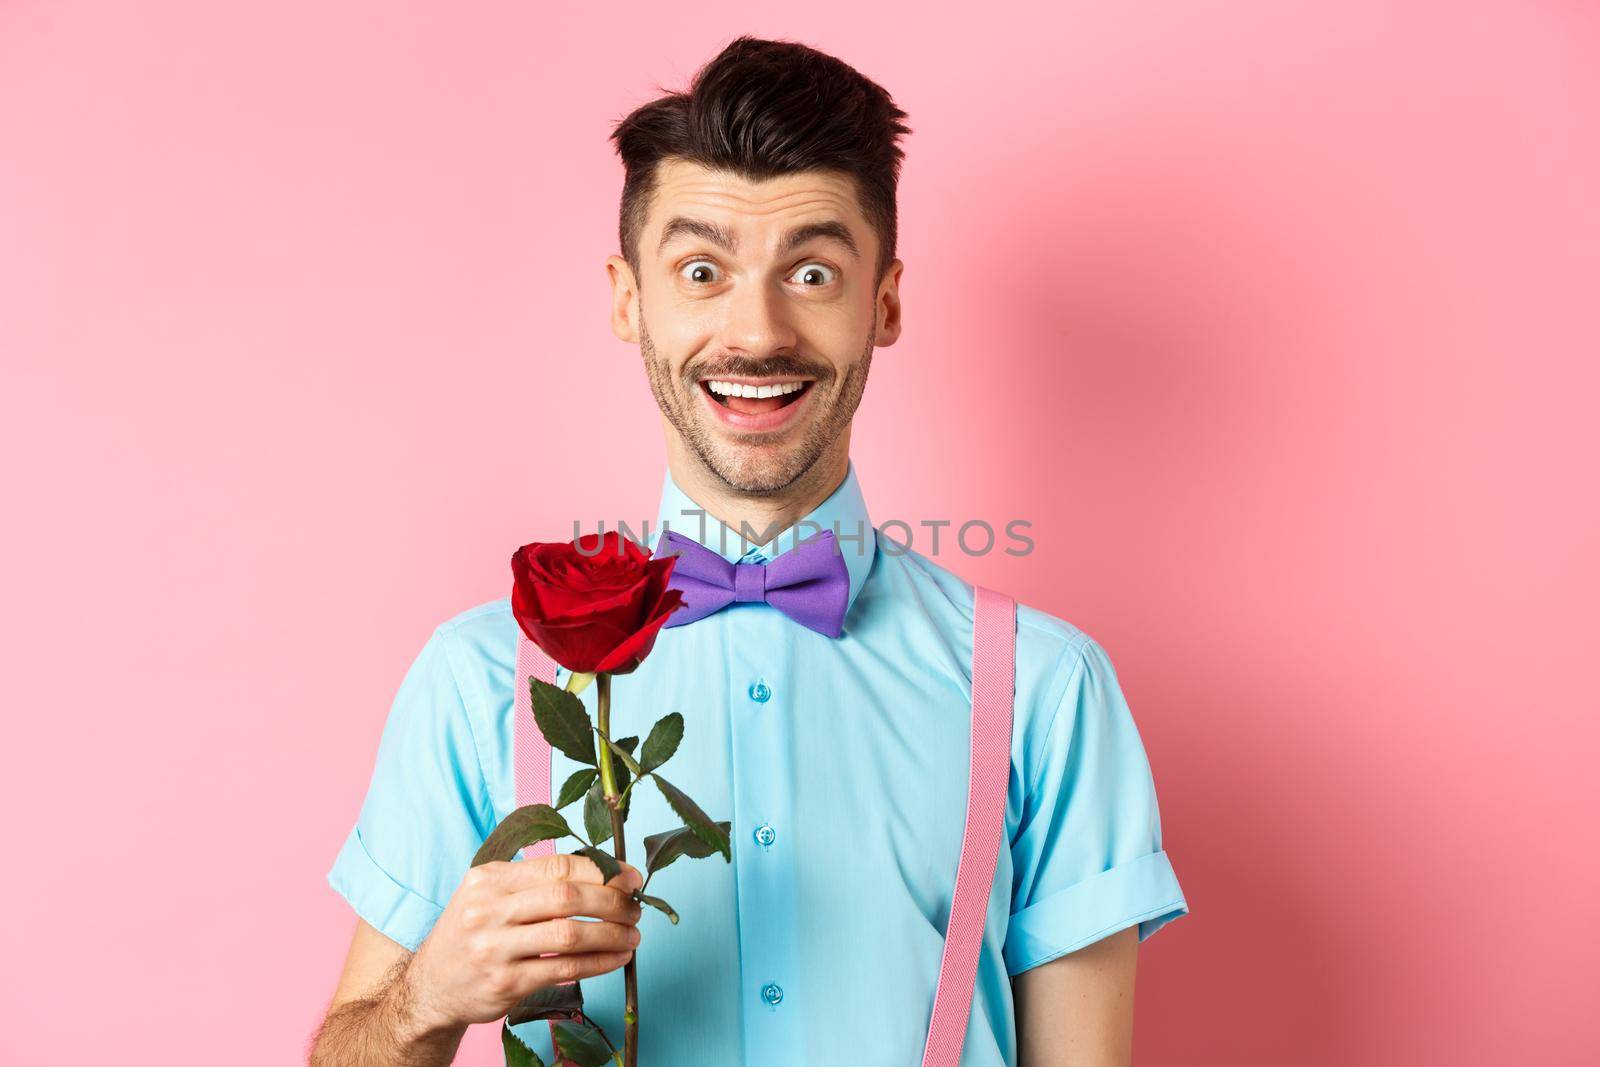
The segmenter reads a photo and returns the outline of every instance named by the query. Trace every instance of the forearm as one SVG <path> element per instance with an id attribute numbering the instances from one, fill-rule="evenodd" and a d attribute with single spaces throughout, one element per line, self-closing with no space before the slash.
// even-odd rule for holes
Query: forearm
<path id="1" fill-rule="evenodd" d="M 309 1062 L 310 1067 L 443 1067 L 452 1063 L 467 1027 L 437 1027 L 424 1024 L 418 1016 L 403 974 L 380 994 L 343 1004 L 329 1013 L 316 1038 Z"/>
<path id="2" fill-rule="evenodd" d="M 1021 973 L 1013 982 L 1020 1067 L 1125 1067 L 1132 1062 L 1133 1000 L 1137 958 L 1137 926 L 1130 926 L 1088 946 Z"/>

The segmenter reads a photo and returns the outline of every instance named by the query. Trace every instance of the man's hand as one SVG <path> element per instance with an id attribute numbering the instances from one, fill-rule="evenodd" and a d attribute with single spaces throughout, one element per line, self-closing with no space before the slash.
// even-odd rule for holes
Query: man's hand
<path id="1" fill-rule="evenodd" d="M 601 870 L 586 856 L 555 854 L 512 862 L 491 862 L 470 869 L 404 973 L 406 996 L 419 1027 L 441 1030 L 500 1019 L 523 997 L 544 988 L 607 972 L 625 965 L 641 937 L 637 925 L 642 908 L 627 895 L 643 885 L 641 872 L 627 863 L 611 883 L 603 883 Z M 599 921 L 576 919 L 579 915 L 593 917 Z"/>
<path id="2" fill-rule="evenodd" d="M 309 1060 L 313 1067 L 384 1064 L 430 1067 L 451 1063 L 469 1024 L 501 1019 L 523 997 L 542 988 L 614 970 L 627 962 L 639 940 L 640 906 L 627 895 L 642 885 L 641 872 L 625 863 L 612 883 L 603 883 L 600 869 L 585 856 L 558 854 L 511 862 L 494 862 L 471 868 L 414 956 L 365 923 L 359 923 L 336 999 L 315 1038 Z"/>

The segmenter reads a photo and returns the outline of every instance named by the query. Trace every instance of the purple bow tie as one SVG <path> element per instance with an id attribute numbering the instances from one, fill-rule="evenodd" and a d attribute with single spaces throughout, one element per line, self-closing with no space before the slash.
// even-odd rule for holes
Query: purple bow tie
<path id="1" fill-rule="evenodd" d="M 666 628 L 690 623 L 711 614 L 734 602 L 764 601 L 806 627 L 830 637 L 839 637 L 849 594 L 849 575 L 842 553 L 831 530 L 825 530 L 802 541 L 767 563 L 733 563 L 693 539 L 669 530 L 663 534 L 654 553 L 655 557 L 678 556 L 667 586 L 683 591 L 683 604 L 663 623 Z"/>

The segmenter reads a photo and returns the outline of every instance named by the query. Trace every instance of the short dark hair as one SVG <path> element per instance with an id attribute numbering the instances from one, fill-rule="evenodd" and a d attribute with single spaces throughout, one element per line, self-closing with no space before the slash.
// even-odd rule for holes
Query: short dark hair
<path id="1" fill-rule="evenodd" d="M 896 188 L 904 152 L 895 142 L 910 130 L 888 92 L 839 59 L 797 42 L 760 39 L 746 35 L 736 38 L 695 74 L 686 92 L 674 92 L 644 105 L 623 118 L 610 136 L 626 169 L 619 218 L 619 238 L 623 255 L 637 275 L 640 269 L 639 241 L 662 159 L 675 158 L 756 180 L 810 170 L 837 170 L 853 178 L 862 214 L 875 229 L 880 245 L 875 281 L 880 281 L 896 253 Z"/>

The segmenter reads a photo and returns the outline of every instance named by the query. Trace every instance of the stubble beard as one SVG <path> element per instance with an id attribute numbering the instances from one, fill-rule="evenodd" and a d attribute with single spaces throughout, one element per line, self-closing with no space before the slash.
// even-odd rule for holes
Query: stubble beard
<path id="1" fill-rule="evenodd" d="M 875 339 L 875 321 L 860 359 L 840 378 L 830 365 L 795 357 L 686 364 L 684 377 L 674 379 L 665 361 L 658 357 L 640 308 L 640 349 L 650 386 L 661 412 L 708 471 L 732 491 L 752 495 L 782 494 L 810 471 L 847 430 L 865 390 Z M 778 446 L 758 444 L 759 435 L 749 435 L 750 445 L 730 443 L 707 423 L 710 416 L 700 413 L 697 380 L 706 372 L 736 376 L 802 375 L 816 378 L 808 402 L 814 409 L 798 441 Z"/>

